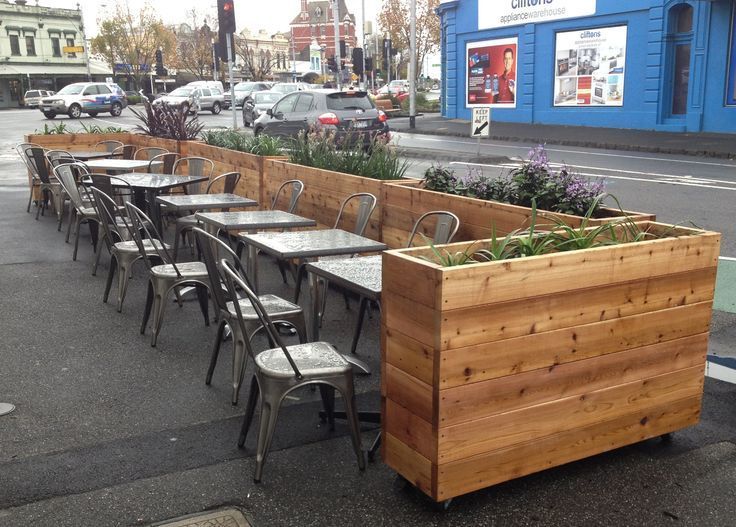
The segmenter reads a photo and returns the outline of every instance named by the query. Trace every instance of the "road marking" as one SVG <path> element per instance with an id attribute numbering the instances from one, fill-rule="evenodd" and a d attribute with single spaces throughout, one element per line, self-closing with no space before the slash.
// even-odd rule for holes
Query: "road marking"
<path id="1" fill-rule="evenodd" d="M 135 128 L 136 125 L 127 125 L 123 123 L 108 120 L 95 117 L 94 116 L 93 120 L 103 122 L 101 123 L 106 123 L 122 128 L 126 128 L 130 129 Z"/>
<path id="2" fill-rule="evenodd" d="M 736 384 L 736 370 L 708 361 L 706 363 L 706 370 L 705 375 L 712 378 L 731 383 Z"/>

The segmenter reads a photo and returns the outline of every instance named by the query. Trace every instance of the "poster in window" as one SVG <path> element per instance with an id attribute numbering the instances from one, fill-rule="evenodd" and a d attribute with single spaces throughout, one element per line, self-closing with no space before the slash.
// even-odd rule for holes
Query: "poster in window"
<path id="1" fill-rule="evenodd" d="M 466 45 L 467 61 L 466 107 L 482 107 L 515 108 L 517 92 L 516 87 L 516 76 L 517 38 L 508 38 L 469 43 Z"/>
<path id="2" fill-rule="evenodd" d="M 554 106 L 600 106 L 623 106 L 627 26 L 617 26 L 556 33 L 556 39 L 554 73 L 555 77 L 554 88 Z"/>

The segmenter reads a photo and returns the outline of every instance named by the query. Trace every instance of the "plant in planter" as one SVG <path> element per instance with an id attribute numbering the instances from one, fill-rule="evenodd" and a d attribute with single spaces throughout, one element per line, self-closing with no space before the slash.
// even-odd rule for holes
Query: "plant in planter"
<path id="1" fill-rule="evenodd" d="M 246 135 L 234 130 L 209 130 L 201 132 L 201 137 L 206 144 L 261 156 L 278 156 L 283 155 L 285 145 L 282 139 L 277 137 L 260 134 L 256 136 L 252 135 Z"/>
<path id="2" fill-rule="evenodd" d="M 189 118 L 183 109 L 164 104 L 154 106 L 147 101 L 143 101 L 144 112 L 130 107 L 131 112 L 143 123 L 136 126 L 145 135 L 161 138 L 179 140 L 195 140 L 204 127 L 204 124 L 198 121 L 197 117 Z"/>

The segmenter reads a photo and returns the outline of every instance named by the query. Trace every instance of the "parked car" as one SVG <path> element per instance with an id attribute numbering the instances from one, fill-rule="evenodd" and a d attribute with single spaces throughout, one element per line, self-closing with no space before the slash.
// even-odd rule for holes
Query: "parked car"
<path id="1" fill-rule="evenodd" d="M 254 131 L 256 135 L 263 133 L 276 136 L 295 137 L 302 131 L 312 129 L 334 131 L 338 139 L 359 136 L 365 146 L 369 146 L 377 136 L 385 136 L 389 131 L 386 113 L 376 108 L 372 100 L 365 91 L 340 91 L 332 89 L 317 90 L 301 91 L 286 95 L 257 119 L 254 124 Z"/>
<path id="2" fill-rule="evenodd" d="M 261 82 L 240 82 L 234 86 L 235 94 L 235 103 L 236 107 L 241 107 L 246 99 L 251 96 L 252 93 L 271 89 L 271 83 Z"/>
<path id="3" fill-rule="evenodd" d="M 83 112 L 93 117 L 100 113 L 108 112 L 113 116 L 118 117 L 127 105 L 127 100 L 123 91 L 116 83 L 86 82 L 68 84 L 56 94 L 42 98 L 39 104 L 40 111 L 49 119 L 53 119 L 59 114 L 66 114 L 71 118 L 80 118 Z"/>
<path id="4" fill-rule="evenodd" d="M 184 109 L 186 113 L 208 110 L 215 114 L 219 114 L 224 105 L 224 96 L 222 92 L 216 88 L 184 86 L 176 89 L 170 93 L 154 100 L 153 105 L 166 104 Z"/>
<path id="5" fill-rule="evenodd" d="M 242 113 L 243 117 L 243 126 L 249 127 L 264 113 L 271 108 L 283 97 L 283 94 L 275 91 L 259 91 L 252 94 L 244 100 Z"/>
<path id="6" fill-rule="evenodd" d="M 305 83 L 298 82 L 296 83 L 277 83 L 273 85 L 270 89 L 277 92 L 284 94 L 292 93 L 296 91 L 303 91 L 309 89 L 309 85 Z"/>
<path id="7" fill-rule="evenodd" d="M 53 91 L 42 90 L 29 90 L 25 92 L 23 99 L 25 107 L 30 108 L 38 108 L 41 99 L 54 94 Z"/>
<path id="8" fill-rule="evenodd" d="M 231 98 L 230 90 L 223 87 L 223 83 L 220 81 L 193 81 L 185 85 L 189 87 L 206 88 L 213 90 L 217 90 L 223 95 L 223 99 L 221 103 L 221 108 L 226 109 L 230 108 Z"/>

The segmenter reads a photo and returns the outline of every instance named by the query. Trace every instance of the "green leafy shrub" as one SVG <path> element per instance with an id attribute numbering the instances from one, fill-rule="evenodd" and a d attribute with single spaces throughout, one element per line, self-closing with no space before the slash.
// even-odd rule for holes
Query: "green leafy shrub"
<path id="1" fill-rule="evenodd" d="M 237 131 L 228 129 L 229 130 L 209 130 L 201 132 L 201 136 L 205 143 L 210 145 L 263 156 L 279 156 L 283 155 L 285 147 L 283 140 L 277 137 L 260 134 L 258 136 L 246 135 Z"/>
<path id="2" fill-rule="evenodd" d="M 135 127 L 144 134 L 155 137 L 178 140 L 195 140 L 204 127 L 203 123 L 199 122 L 196 116 L 189 118 L 182 108 L 163 104 L 153 105 L 144 100 L 144 111 L 131 108 L 131 112 L 143 123 Z"/>
<path id="3" fill-rule="evenodd" d="M 69 129 L 66 123 L 59 123 L 51 126 L 46 122 L 41 130 L 37 129 L 33 132 L 38 135 L 54 135 L 72 133 Z"/>
<path id="4" fill-rule="evenodd" d="M 417 92 L 415 102 L 417 111 L 430 113 L 433 112 L 439 112 L 440 108 L 439 100 L 428 100 L 426 94 L 422 92 Z M 406 97 L 400 104 L 400 108 L 404 111 L 409 111 L 410 105 L 409 97 Z"/>
<path id="5" fill-rule="evenodd" d="M 82 130 L 76 133 L 95 134 L 102 134 L 121 133 L 125 133 L 127 130 L 123 128 L 114 126 L 102 127 L 98 125 L 93 124 L 87 125 L 83 122 L 80 121 L 80 125 L 82 126 Z"/>

